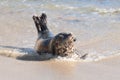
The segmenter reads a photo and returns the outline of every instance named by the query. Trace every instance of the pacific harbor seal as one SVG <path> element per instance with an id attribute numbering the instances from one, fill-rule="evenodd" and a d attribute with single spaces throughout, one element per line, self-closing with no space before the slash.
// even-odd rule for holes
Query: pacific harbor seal
<path id="1" fill-rule="evenodd" d="M 35 49 L 38 54 L 45 53 L 50 53 L 54 55 L 58 55 L 64 57 L 64 56 L 68 56 L 68 55 L 73 53 L 74 49 L 74 43 L 76 40 L 73 36 L 73 34 L 69 33 L 65 33 L 65 32 L 57 34 L 55 37 L 49 29 L 48 30 L 47 23 L 47 17 L 45 13 L 41 13 L 43 14 L 40 16 L 33 16 L 33 19 L 38 33 L 38 37 L 36 41 L 35 48 Z"/>

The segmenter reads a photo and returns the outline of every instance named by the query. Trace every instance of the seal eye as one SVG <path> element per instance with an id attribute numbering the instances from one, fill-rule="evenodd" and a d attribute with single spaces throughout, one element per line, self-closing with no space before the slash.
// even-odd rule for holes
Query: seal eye
<path id="1" fill-rule="evenodd" d="M 65 37 L 63 35 L 59 35 L 59 39 L 63 40 L 62 39 Z"/>
<path id="2" fill-rule="evenodd" d="M 68 36 L 72 36 L 71 32 L 70 34 L 69 32 Z"/>

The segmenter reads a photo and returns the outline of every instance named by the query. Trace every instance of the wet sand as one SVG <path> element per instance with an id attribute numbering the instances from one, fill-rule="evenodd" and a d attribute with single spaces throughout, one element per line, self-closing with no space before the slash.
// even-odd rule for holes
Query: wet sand
<path id="1" fill-rule="evenodd" d="M 119 80 L 120 78 L 119 73 L 120 75 L 120 68 L 119 70 L 120 64 L 120 56 L 103 60 L 98 62 L 70 62 L 64 61 L 66 62 L 58 61 L 26 61 L 18 60 L 11 58 L 0 56 L 0 79 L 3 80 Z"/>

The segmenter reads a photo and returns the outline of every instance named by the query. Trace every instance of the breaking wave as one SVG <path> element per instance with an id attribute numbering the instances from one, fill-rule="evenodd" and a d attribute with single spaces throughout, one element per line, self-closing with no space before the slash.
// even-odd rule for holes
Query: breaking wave
<path id="1" fill-rule="evenodd" d="M 113 8 L 107 9 L 95 8 L 95 12 L 106 14 L 109 13 L 113 14 L 116 13 L 120 13 L 120 8 L 116 9 Z"/>

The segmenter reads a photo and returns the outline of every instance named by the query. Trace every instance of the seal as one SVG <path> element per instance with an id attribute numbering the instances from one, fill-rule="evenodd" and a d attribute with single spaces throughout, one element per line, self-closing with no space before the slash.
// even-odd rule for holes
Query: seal
<path id="1" fill-rule="evenodd" d="M 36 52 L 40 55 L 43 53 L 50 53 L 54 55 L 58 55 L 64 57 L 64 56 L 68 56 L 68 55 L 73 53 L 74 49 L 74 43 L 76 40 L 73 36 L 73 34 L 69 33 L 64 33 L 66 32 L 60 33 L 58 33 L 55 37 L 54 34 L 48 29 L 47 24 L 47 17 L 45 13 L 41 13 L 43 14 L 40 16 L 33 16 L 33 19 L 38 33 L 38 37 L 36 41 L 35 48 Z"/>

